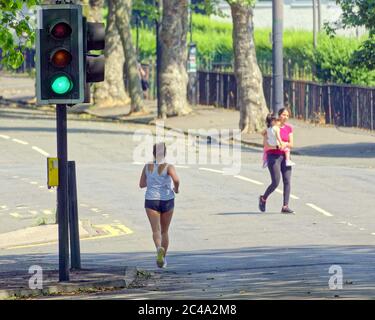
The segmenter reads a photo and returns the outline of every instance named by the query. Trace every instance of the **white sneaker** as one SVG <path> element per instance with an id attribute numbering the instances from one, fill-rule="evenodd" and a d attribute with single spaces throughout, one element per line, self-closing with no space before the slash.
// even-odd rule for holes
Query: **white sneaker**
<path id="1" fill-rule="evenodd" d="M 286 165 L 287 167 L 291 166 L 295 166 L 297 164 L 291 161 L 292 160 L 288 160 L 286 161 Z"/>
<path id="2" fill-rule="evenodd" d="M 165 256 L 165 251 L 163 247 L 159 247 L 157 250 L 157 257 L 156 262 L 158 267 L 161 268 L 163 267 L 165 261 L 164 254 Z"/>
<path id="3" fill-rule="evenodd" d="M 166 268 L 167 266 L 167 260 L 165 256 L 164 258 L 164 262 L 162 268 Z"/>

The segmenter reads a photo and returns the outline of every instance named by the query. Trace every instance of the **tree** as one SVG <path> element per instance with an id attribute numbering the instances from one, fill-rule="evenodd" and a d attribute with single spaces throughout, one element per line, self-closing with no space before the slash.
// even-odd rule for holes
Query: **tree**
<path id="1" fill-rule="evenodd" d="M 264 129 L 264 120 L 268 112 L 268 110 L 264 96 L 262 75 L 257 63 L 254 39 L 253 14 L 253 1 L 245 0 L 228 0 L 231 9 L 233 24 L 233 42 L 235 61 L 235 75 L 239 94 L 237 98 L 237 103 L 240 109 L 240 117 L 239 128 L 244 133 L 249 133 L 258 132 Z"/>
<path id="2" fill-rule="evenodd" d="M 105 66 L 105 78 L 104 82 L 96 84 L 94 91 L 94 103 L 103 107 L 111 107 L 128 105 L 130 103 L 130 99 L 125 90 L 125 85 L 123 72 L 125 60 L 125 55 L 116 24 L 116 8 L 114 5 L 114 1 L 110 0 L 108 2 L 108 11 L 106 29 L 106 42 L 104 54 L 106 59 Z M 100 10 L 94 9 L 94 13 Z M 95 15 L 95 20 L 99 17 Z M 101 5 L 97 1 L 96 4 Z M 94 15 L 90 16 L 94 18 Z M 100 22 L 97 19 L 96 22 Z"/>
<path id="3" fill-rule="evenodd" d="M 326 23 L 325 27 L 329 34 L 334 35 L 336 30 L 342 27 L 346 28 L 357 27 L 365 27 L 369 33 L 369 37 L 363 42 L 361 46 L 353 55 L 352 60 L 352 64 L 356 66 L 363 66 L 369 69 L 375 69 L 375 4 L 374 0 L 336 0 L 336 3 L 341 6 L 343 12 L 340 20 L 332 25 Z"/>
<path id="4" fill-rule="evenodd" d="M 188 106 L 187 97 L 187 84 L 188 78 L 186 69 L 187 53 L 188 10 L 188 0 L 171 0 L 163 2 L 163 6 L 160 36 L 162 55 L 160 78 L 161 116 L 163 117 L 181 115 L 189 113 L 192 109 Z"/>
<path id="5" fill-rule="evenodd" d="M 131 16 L 132 0 L 116 0 L 114 2 L 116 18 L 115 19 L 116 26 L 119 33 L 123 48 L 126 61 L 126 75 L 129 81 L 128 80 L 129 85 L 128 86 L 131 99 L 132 103 L 131 112 L 138 112 L 143 111 L 143 98 L 140 75 L 138 71 L 138 63 L 137 58 L 136 51 L 133 45 L 131 31 L 130 18 Z"/>
<path id="6" fill-rule="evenodd" d="M 0 45 L 2 57 L 0 60 L 0 64 L 16 69 L 24 62 L 23 52 L 27 47 L 31 47 L 35 39 L 35 35 L 30 22 L 31 21 L 30 17 L 26 14 L 24 9 L 25 7 L 30 8 L 40 3 L 40 0 L 16 0 L 12 1 L 6 0 L 0 0 Z"/>

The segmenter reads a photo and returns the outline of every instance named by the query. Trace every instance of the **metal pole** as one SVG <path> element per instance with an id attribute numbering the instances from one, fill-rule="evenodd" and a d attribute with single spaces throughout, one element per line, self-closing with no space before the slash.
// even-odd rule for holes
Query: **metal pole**
<path id="1" fill-rule="evenodd" d="M 283 106 L 283 0 L 273 0 L 273 23 L 272 27 L 273 41 L 272 49 L 273 65 L 273 110 L 276 114 Z"/>
<path id="2" fill-rule="evenodd" d="M 193 41 L 192 36 L 192 13 L 191 4 L 191 0 L 189 0 L 189 4 L 188 8 L 189 12 L 189 19 L 190 19 L 189 23 L 190 39 L 190 43 L 194 42 Z"/>
<path id="3" fill-rule="evenodd" d="M 312 0 L 313 10 L 313 45 L 315 49 L 317 46 L 317 34 L 316 17 L 316 0 Z"/>
<path id="4" fill-rule="evenodd" d="M 76 172 L 75 161 L 68 161 L 68 183 L 69 205 L 69 223 L 70 239 L 71 261 L 71 269 L 81 269 L 81 265 L 79 231 L 79 223 L 78 214 L 77 195 Z"/>
<path id="5" fill-rule="evenodd" d="M 321 31 L 322 13 L 321 0 L 317 0 L 318 17 L 318 32 L 320 33 Z"/>
<path id="6" fill-rule="evenodd" d="M 67 170 L 67 114 L 66 105 L 56 105 L 57 125 L 57 150 L 58 162 L 59 184 L 57 190 L 57 201 L 58 223 L 59 253 L 59 281 L 69 281 L 69 257 L 68 210 L 68 194 L 67 183 L 68 181 Z"/>
<path id="7" fill-rule="evenodd" d="M 157 114 L 158 118 L 162 118 L 161 101 L 160 86 L 161 80 L 160 82 L 161 61 L 161 52 L 162 48 L 160 44 L 159 34 L 160 22 L 160 16 L 159 16 L 155 18 L 156 38 L 156 82 L 157 104 Z M 154 5 L 158 10 L 158 11 L 160 15 L 160 1 L 162 0 L 156 1 L 154 0 Z"/>

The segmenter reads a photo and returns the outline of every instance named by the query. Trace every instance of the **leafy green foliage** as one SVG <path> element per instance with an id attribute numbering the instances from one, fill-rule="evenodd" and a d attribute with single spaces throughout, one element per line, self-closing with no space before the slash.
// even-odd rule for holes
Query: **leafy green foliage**
<path id="1" fill-rule="evenodd" d="M 353 67 L 366 67 L 375 71 L 375 0 L 336 0 L 336 3 L 341 6 L 343 13 L 341 19 L 335 23 L 331 24 L 325 24 L 325 28 L 328 33 L 333 36 L 338 28 L 342 27 L 346 28 L 357 27 L 364 27 L 369 31 L 369 36 L 357 49 L 353 54 L 350 62 Z"/>
<path id="2" fill-rule="evenodd" d="M 26 7 L 30 8 L 36 5 L 41 1 L 37 0 L 15 0 L 11 1 L 7 0 L 0 0 L 0 47 L 2 50 L 2 58 L 0 63 L 8 67 L 16 69 L 22 64 L 24 59 L 22 53 L 26 47 L 31 47 L 35 39 L 35 35 L 30 23 L 30 17 L 23 13 L 22 9 Z"/>
<path id="3" fill-rule="evenodd" d="M 296 74 L 298 70 L 306 74 L 311 74 L 314 63 L 316 67 L 316 80 L 321 82 L 344 83 L 349 83 L 367 85 L 374 85 L 374 73 L 366 68 L 351 66 L 351 60 L 357 49 L 361 46 L 362 40 L 343 37 L 336 37 L 332 39 L 324 34 L 319 34 L 317 50 L 313 49 L 313 33 L 307 31 L 285 30 L 283 39 L 285 63 L 289 63 L 292 69 L 292 74 Z M 200 68 L 209 68 L 213 62 L 231 65 L 233 60 L 232 33 L 232 23 L 218 19 L 210 19 L 208 16 L 193 14 L 193 41 L 197 44 L 198 52 L 198 61 Z M 272 58 L 272 45 L 270 39 L 271 29 L 255 29 L 255 42 L 258 61 L 262 68 L 263 64 L 271 68 Z M 154 60 L 155 48 L 155 34 L 153 30 L 142 27 L 140 31 L 140 60 Z M 134 44 L 135 42 L 135 30 L 133 30 Z"/>

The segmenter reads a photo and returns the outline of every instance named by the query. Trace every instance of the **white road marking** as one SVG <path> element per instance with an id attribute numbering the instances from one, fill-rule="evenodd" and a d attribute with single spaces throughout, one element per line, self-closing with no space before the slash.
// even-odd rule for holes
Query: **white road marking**
<path id="1" fill-rule="evenodd" d="M 20 177 L 18 176 L 14 176 L 11 178 L 17 179 Z"/>
<path id="2" fill-rule="evenodd" d="M 91 208 L 90 210 L 97 213 L 101 211 L 100 209 L 96 208 Z"/>
<path id="3" fill-rule="evenodd" d="M 244 181 L 250 182 L 257 185 L 263 185 L 263 183 L 256 180 L 255 180 L 245 177 L 238 175 L 237 175 L 233 177 Z"/>
<path id="4" fill-rule="evenodd" d="M 32 146 L 32 149 L 36 151 L 44 156 L 46 156 L 46 157 L 50 156 L 50 154 L 42 149 L 39 148 L 35 146 Z"/>
<path id="5" fill-rule="evenodd" d="M 15 213 L 10 213 L 10 215 L 16 218 L 18 218 L 22 216 L 18 213 L 14 212 Z"/>
<path id="6" fill-rule="evenodd" d="M 207 168 L 199 168 L 199 170 L 211 172 L 217 173 L 224 174 L 224 171 L 218 170 Z"/>
<path id="7" fill-rule="evenodd" d="M 144 163 L 138 162 L 134 162 L 131 164 L 136 165 L 144 165 Z"/>
<path id="8" fill-rule="evenodd" d="M 53 212 L 50 210 L 43 210 L 43 213 L 46 215 L 53 215 Z"/>
<path id="9" fill-rule="evenodd" d="M 315 205 L 310 203 L 306 203 L 306 205 L 323 214 L 328 217 L 332 217 L 333 215 L 330 213 L 320 208 Z"/>
<path id="10" fill-rule="evenodd" d="M 39 188 L 42 189 L 47 188 L 43 185 L 40 185 Z"/>
<path id="11" fill-rule="evenodd" d="M 276 189 L 275 191 L 280 194 L 283 194 L 283 191 L 279 189 Z"/>
<path id="12" fill-rule="evenodd" d="M 88 207 L 88 205 L 83 203 L 81 203 L 80 206 L 83 207 Z"/>
<path id="13" fill-rule="evenodd" d="M 32 182 L 28 182 L 33 185 L 37 185 L 38 183 L 39 182 L 31 181 Z"/>
<path id="14" fill-rule="evenodd" d="M 24 145 L 28 145 L 29 143 L 25 141 L 17 139 L 12 139 L 12 141 L 13 141 L 20 144 Z"/>
<path id="15" fill-rule="evenodd" d="M 375 236 L 375 233 L 372 233 L 370 234 Z"/>
<path id="16" fill-rule="evenodd" d="M 296 196 L 292 194 L 290 194 L 290 196 L 292 199 L 299 200 L 299 197 Z"/>
<path id="17" fill-rule="evenodd" d="M 1 138 L 8 140 L 10 139 L 10 137 L 5 135 L 0 135 L 0 139 Z"/>
<path id="18" fill-rule="evenodd" d="M 174 165 L 175 168 L 180 168 L 187 169 L 191 167 L 188 166 L 178 165 Z"/>
<path id="19" fill-rule="evenodd" d="M 367 229 L 363 228 L 360 228 L 361 231 L 365 231 Z"/>

